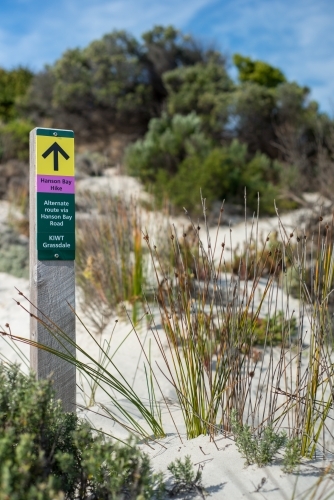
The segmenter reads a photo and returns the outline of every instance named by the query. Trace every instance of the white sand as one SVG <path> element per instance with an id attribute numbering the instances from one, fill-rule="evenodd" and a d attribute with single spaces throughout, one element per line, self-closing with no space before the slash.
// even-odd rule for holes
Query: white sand
<path id="1" fill-rule="evenodd" d="M 277 459 L 273 465 L 262 468 L 255 466 L 245 466 L 245 461 L 237 450 L 232 437 L 217 436 L 214 443 L 205 435 L 192 440 L 186 440 L 182 414 L 178 405 L 175 390 L 160 373 L 159 381 L 178 430 L 181 435 L 182 443 L 176 431 L 168 410 L 162 400 L 161 394 L 156 394 L 161 403 L 164 426 L 167 435 L 165 439 L 141 445 L 143 450 L 150 456 L 154 470 L 164 472 L 166 479 L 170 477 L 166 467 L 173 460 L 190 455 L 193 464 L 202 468 L 203 485 L 212 499 L 242 499 L 246 498 L 291 499 L 294 491 L 296 498 L 312 498 L 308 493 L 321 477 L 328 462 L 322 462 L 321 459 L 301 465 L 299 474 L 284 474 L 281 469 L 281 458 Z M 128 322 L 123 320 L 119 320 L 115 329 L 115 319 L 112 319 L 102 336 L 108 339 L 113 328 L 112 352 L 126 338 L 122 346 L 113 359 L 116 365 L 134 387 L 143 402 L 148 401 L 143 363 L 143 356 L 139 361 L 140 349 L 136 335 L 132 332 Z M 24 336 L 29 336 L 29 316 L 10 297 L 16 297 L 15 285 L 22 291 L 27 291 L 28 282 L 1 273 L 0 278 L 0 324 L 10 323 L 12 332 Z M 98 405 L 88 410 L 78 412 L 82 416 L 88 418 L 96 428 L 102 428 L 105 432 L 125 440 L 128 434 L 122 427 L 104 416 L 104 412 Z M 79 322 L 77 328 L 77 343 L 96 357 L 98 351 L 94 343 L 85 332 Z M 164 371 L 164 363 L 156 344 L 152 339 L 151 356 Z M 118 397 L 118 401 L 145 427 L 145 422 L 126 400 Z M 17 358 L 11 348 L 0 339 L 1 354 L 13 361 Z M 140 336 L 141 341 L 147 348 L 149 339 L 153 334 L 143 326 Z M 113 405 L 100 390 L 95 399 L 113 410 Z M 334 495 L 334 486 L 330 479 L 326 479 L 323 483 Z M 267 479 L 258 492 L 255 491 L 263 478 Z M 29 354 L 25 345 L 21 345 L 24 351 Z M 83 400 L 78 393 L 78 402 Z M 314 498 L 325 498 L 317 494 Z M 89 325 L 89 318 L 83 318 Z M 193 498 L 200 498 L 199 494 Z"/>
<path id="2" fill-rule="evenodd" d="M 211 442 L 207 436 L 201 436 L 195 439 L 181 443 L 177 436 L 171 435 L 161 442 L 167 449 L 154 445 L 154 450 L 145 448 L 152 460 L 155 470 L 167 471 L 167 465 L 177 458 L 183 458 L 189 454 L 193 463 L 203 468 L 202 473 L 203 485 L 212 499 L 246 499 L 261 498 L 277 500 L 282 499 L 291 499 L 294 491 L 295 498 L 311 498 L 312 488 L 326 464 L 320 461 L 301 465 L 298 473 L 290 474 L 284 474 L 281 469 L 279 460 L 274 464 L 261 468 L 254 465 L 246 466 L 232 439 L 217 437 L 215 443 Z M 325 487 L 334 493 L 331 479 L 327 479 Z M 257 493 L 256 490 L 264 477 L 266 481 Z M 318 494 L 314 498 L 325 498 Z M 198 494 L 196 498 L 201 498 Z"/>

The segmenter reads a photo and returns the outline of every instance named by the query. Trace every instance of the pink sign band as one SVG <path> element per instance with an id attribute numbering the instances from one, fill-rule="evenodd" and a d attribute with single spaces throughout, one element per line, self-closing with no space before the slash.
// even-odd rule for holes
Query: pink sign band
<path id="1" fill-rule="evenodd" d="M 51 193 L 56 194 L 56 193 L 71 194 L 75 194 L 75 177 L 69 176 L 57 176 L 41 175 L 37 175 L 37 192 Z"/>

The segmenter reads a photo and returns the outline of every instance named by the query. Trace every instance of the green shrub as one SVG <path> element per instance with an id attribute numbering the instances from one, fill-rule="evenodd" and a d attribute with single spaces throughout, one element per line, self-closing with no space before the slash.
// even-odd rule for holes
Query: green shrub
<path id="1" fill-rule="evenodd" d="M 0 159 L 4 161 L 15 158 L 24 161 L 28 161 L 29 157 L 29 133 L 35 126 L 29 121 L 21 119 L 16 119 L 0 127 Z"/>
<path id="2" fill-rule="evenodd" d="M 178 173 L 170 180 L 169 184 L 165 183 L 165 185 L 168 190 L 168 194 L 174 204 L 179 207 L 184 207 L 197 213 L 202 211 L 200 196 L 200 190 L 202 190 L 203 195 L 206 199 L 207 206 L 210 206 L 213 201 L 221 198 L 223 193 L 228 193 L 230 181 L 229 172 L 230 162 L 228 161 L 224 150 L 219 148 L 215 148 L 203 159 L 198 155 L 188 156 L 180 165 Z"/>
<path id="3" fill-rule="evenodd" d="M 294 437 L 287 442 L 284 454 L 283 461 L 283 468 L 284 472 L 290 473 L 294 471 L 294 470 L 300 462 L 301 454 L 301 439 L 297 437 Z"/>
<path id="4" fill-rule="evenodd" d="M 279 311 L 271 316 L 268 315 L 264 318 L 251 318 L 247 319 L 247 327 L 252 333 L 253 341 L 254 345 L 263 346 L 265 342 L 274 346 L 277 345 L 281 345 L 290 334 L 291 336 L 296 335 L 298 331 L 296 318 L 285 319 L 284 315 L 282 311 Z"/>
<path id="5" fill-rule="evenodd" d="M 256 154 L 250 162 L 247 158 L 247 147 L 236 140 L 226 147 L 212 149 L 206 156 L 190 155 L 180 164 L 178 172 L 167 185 L 168 194 L 175 205 L 200 212 L 202 208 L 199 203 L 200 198 L 199 193 L 201 189 L 208 207 L 216 200 L 224 200 L 242 202 L 244 197 L 244 189 L 246 186 L 248 207 L 256 211 L 258 193 L 260 193 L 262 211 L 269 214 L 273 214 L 275 210 L 273 200 L 278 196 L 279 166 L 278 162 L 272 162 L 264 155 Z"/>
<path id="6" fill-rule="evenodd" d="M 74 413 L 63 413 L 59 402 L 54 401 L 51 382 L 47 380 L 37 382 L 33 374 L 26 376 L 21 374 L 17 366 L 7 367 L 0 363 L 0 500 L 9 499 L 13 500 L 72 499 L 79 498 L 83 500 L 90 498 L 109 499 L 122 499 L 153 498 L 158 497 L 163 488 L 160 475 L 151 475 L 148 457 L 137 449 L 132 441 L 126 446 L 105 440 L 103 436 L 93 434 L 87 423 L 81 422 Z"/>
<path id="7" fill-rule="evenodd" d="M 128 170 L 133 175 L 137 176 L 146 184 L 156 181 L 158 175 L 161 170 L 167 173 L 169 178 L 178 172 L 180 163 L 186 158 L 191 155 L 205 156 L 208 152 L 211 146 L 211 141 L 207 139 L 201 130 L 201 119 L 194 113 L 184 116 L 176 114 L 171 118 L 164 112 L 160 118 L 155 118 L 150 121 L 148 131 L 143 140 L 139 140 L 127 149 L 125 158 Z"/>
<path id="8" fill-rule="evenodd" d="M 176 114 L 170 119 L 166 113 L 160 118 L 151 120 L 148 131 L 144 139 L 136 142 L 128 148 L 125 159 L 129 172 L 137 176 L 147 185 L 152 185 L 152 190 L 159 201 L 166 197 L 170 199 L 174 205 L 198 213 L 202 210 L 199 193 L 201 189 L 208 208 L 214 200 L 243 201 L 245 186 L 247 190 L 248 205 L 251 209 L 256 210 L 258 193 L 260 193 L 262 211 L 272 215 L 275 211 L 273 200 L 278 197 L 279 191 L 278 187 L 280 180 L 280 164 L 259 153 L 249 159 L 246 145 L 234 140 L 229 146 L 223 147 L 214 146 L 213 142 L 204 134 L 201 119 L 194 113 L 184 116 Z"/>
<path id="9" fill-rule="evenodd" d="M 284 75 L 279 69 L 274 67 L 263 61 L 257 60 L 254 61 L 250 58 L 236 53 L 233 57 L 233 61 L 237 68 L 239 73 L 239 80 L 242 82 L 248 81 L 257 83 L 257 84 L 265 86 L 269 88 L 274 88 L 287 81 Z"/>
<path id="10" fill-rule="evenodd" d="M 235 440 L 238 450 L 246 460 L 248 465 L 255 463 L 260 467 L 262 467 L 271 463 L 279 449 L 286 445 L 287 437 L 285 433 L 276 433 L 270 425 L 265 427 L 260 437 L 253 434 L 251 428 L 246 424 L 241 424 L 238 419 L 236 411 L 235 410 L 231 412 L 231 425 Z"/>
<path id="11" fill-rule="evenodd" d="M 26 93 L 31 81 L 33 77 L 33 74 L 28 68 L 18 67 L 8 71 L 0 67 L 0 121 L 8 122 L 17 117 L 16 101 Z"/>
<path id="12" fill-rule="evenodd" d="M 10 229 L 2 231 L 0 234 L 0 272 L 4 272 L 19 277 L 29 278 L 29 253 L 28 242 L 20 238 L 16 231 L 10 228 Z"/>
<path id="13" fill-rule="evenodd" d="M 236 445 L 238 450 L 246 460 L 248 466 L 255 463 L 260 467 L 266 466 L 272 462 L 279 449 L 284 448 L 283 465 L 283 471 L 287 473 L 292 473 L 300 462 L 301 454 L 301 439 L 294 437 L 288 440 L 286 432 L 276 433 L 270 424 L 265 428 L 260 436 L 254 434 L 249 426 L 245 424 L 241 424 L 238 419 L 236 410 L 232 410 L 231 415 L 231 427 L 234 434 Z"/>
<path id="14" fill-rule="evenodd" d="M 222 131 L 227 122 L 229 113 L 229 102 L 231 93 L 234 89 L 234 85 L 227 73 L 224 62 L 217 54 L 213 54 L 207 63 L 202 62 L 188 67 L 178 67 L 171 71 L 164 73 L 163 80 L 168 94 L 167 103 L 167 109 L 170 115 L 179 114 L 186 115 L 194 110 L 202 119 L 205 130 L 219 140 L 221 137 Z"/>
<path id="15" fill-rule="evenodd" d="M 7 273 L 20 278 L 24 278 L 28 279 L 29 275 L 29 253 L 27 245 L 10 245 L 5 248 L 0 248 L 0 272 Z"/>
<path id="16" fill-rule="evenodd" d="M 203 499 L 204 498 L 205 490 L 201 483 L 202 477 L 202 473 L 199 466 L 196 473 L 194 470 L 191 461 L 190 455 L 187 455 L 183 462 L 181 459 L 177 459 L 169 464 L 167 468 L 172 475 L 174 483 L 169 493 L 170 496 L 174 496 L 178 495 L 182 493 L 187 494 L 199 493 Z"/>

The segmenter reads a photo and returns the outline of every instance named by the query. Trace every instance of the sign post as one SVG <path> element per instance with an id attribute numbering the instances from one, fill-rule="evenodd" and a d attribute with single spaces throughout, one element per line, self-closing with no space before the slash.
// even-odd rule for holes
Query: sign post
<path id="1" fill-rule="evenodd" d="M 30 132 L 30 300 L 33 305 L 31 312 L 44 321 L 48 318 L 75 343 L 75 317 L 68 304 L 75 308 L 75 277 L 74 270 L 75 248 L 75 188 L 74 165 L 74 131 L 42 128 L 36 128 Z M 76 370 L 74 365 L 46 351 L 31 347 L 31 368 L 35 371 L 37 378 L 45 378 L 51 376 L 57 399 L 61 399 L 64 411 L 75 411 L 76 395 Z M 61 343 L 32 315 L 30 327 L 31 340 L 60 351 L 68 351 L 75 357 L 75 348 L 61 338 Z"/>

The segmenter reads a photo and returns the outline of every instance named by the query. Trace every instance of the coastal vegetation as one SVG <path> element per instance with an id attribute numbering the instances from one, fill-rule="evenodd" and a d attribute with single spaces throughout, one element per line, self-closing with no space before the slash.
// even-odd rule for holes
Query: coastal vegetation
<path id="1" fill-rule="evenodd" d="M 27 161 L 27 133 L 34 125 L 75 130 L 77 148 L 82 152 L 101 152 L 108 166 L 121 165 L 123 170 L 138 177 L 160 202 L 165 198 L 181 209 L 187 200 L 187 209 L 198 215 L 201 211 L 199 200 L 200 187 L 209 207 L 216 201 L 239 203 L 245 186 L 248 194 L 248 206 L 254 211 L 258 192 L 262 200 L 262 214 L 274 214 L 273 197 L 281 210 L 292 208 L 303 203 L 300 193 L 309 189 L 327 194 L 333 179 L 333 122 L 310 97 L 310 89 L 287 79 L 280 69 L 240 54 L 234 54 L 231 62 L 216 48 L 203 46 L 192 37 L 172 27 L 155 26 L 138 40 L 125 31 L 113 31 L 83 48 L 69 49 L 52 65 L 35 74 L 24 68 L 0 71 L 0 160 L 2 164 L 15 159 Z M 238 77 L 233 79 L 228 70 L 232 62 Z"/>
<path id="2" fill-rule="evenodd" d="M 285 454 L 281 464 L 287 473 L 295 471 L 301 460 L 332 455 L 333 385 L 333 296 L 334 260 L 332 207 L 330 202 L 301 227 L 287 228 L 280 217 L 284 211 L 307 205 L 304 194 L 313 190 L 325 197 L 332 191 L 334 166 L 334 123 L 310 98 L 310 89 L 288 80 L 280 69 L 237 53 L 233 57 L 238 79 L 232 80 L 227 59 L 219 50 L 201 46 L 195 39 L 171 27 L 156 26 L 139 40 L 122 31 L 112 32 L 84 47 L 66 51 L 58 61 L 35 74 L 24 68 L 0 71 L 0 173 L 4 179 L 1 194 L 12 206 L 7 230 L 1 232 L 0 270 L 25 277 L 27 270 L 27 245 L 29 230 L 27 172 L 29 130 L 35 126 L 74 129 L 78 154 L 78 178 L 102 176 L 108 166 L 138 178 L 151 196 L 144 201 L 103 192 L 99 197 L 88 191 L 78 199 L 76 278 L 82 306 L 94 325 L 87 333 L 99 356 L 72 342 L 79 357 L 23 338 L 19 333 L 0 328 L 6 342 L 24 342 L 57 355 L 76 366 L 80 393 L 87 409 L 99 404 L 110 420 L 144 443 L 165 438 L 165 414 L 172 420 L 181 442 L 182 438 L 173 417 L 168 398 L 161 389 L 161 378 L 169 380 L 188 440 L 207 434 L 213 442 L 221 435 L 232 437 L 247 463 L 261 467 L 276 461 L 279 450 Z M 0 498 L 20 498 L 19 489 L 25 488 L 28 498 L 74 498 L 139 499 L 180 492 L 205 494 L 200 469 L 195 472 L 188 458 L 170 464 L 175 483 L 168 492 L 160 475 L 152 475 L 147 457 L 138 450 L 134 440 L 120 444 L 83 424 L 74 414 L 65 414 L 54 398 L 50 381 L 38 382 L 21 374 L 18 368 L 0 362 Z M 113 358 L 121 346 L 114 347 L 114 332 L 103 341 L 103 334 L 112 317 L 128 322 L 130 334 L 137 340 L 139 357 L 145 371 L 146 397 L 138 394 Z M 232 227 L 229 242 L 219 239 L 228 207 L 241 211 L 245 227 L 244 243 L 238 248 L 233 245 Z M 260 235 L 260 215 L 276 215 L 276 233 Z M 57 341 L 71 341 L 58 326 L 44 318 L 43 324 Z M 182 229 L 166 222 L 171 212 L 180 214 L 184 216 Z M 150 355 L 153 342 L 162 361 L 163 370 Z M 151 335 L 148 351 L 141 340 L 143 327 Z M 103 395 L 112 404 L 108 406 L 98 400 Z"/>

